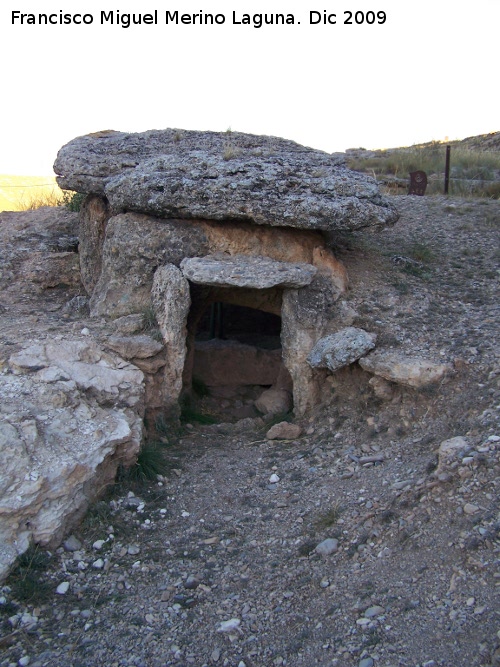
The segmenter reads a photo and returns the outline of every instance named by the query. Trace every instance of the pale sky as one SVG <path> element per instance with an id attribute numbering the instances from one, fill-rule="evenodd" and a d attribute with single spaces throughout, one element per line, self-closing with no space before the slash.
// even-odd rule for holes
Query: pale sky
<path id="1" fill-rule="evenodd" d="M 6 0 L 0 12 L 0 48 L 3 86 L 0 101 L 0 174 L 49 175 L 59 147 L 76 136 L 105 129 L 134 132 L 171 127 L 186 129 L 247 132 L 280 136 L 333 153 L 351 147 L 384 148 L 432 140 L 456 139 L 500 130 L 499 46 L 500 0 L 420 0 L 416 3 L 403 0 L 343 0 L 307 5 L 299 0 L 235 2 L 224 0 L 185 1 L 166 5 L 155 0 L 133 2 L 28 0 L 25 4 Z M 62 7 L 65 14 L 89 13 L 94 21 L 89 25 L 12 25 L 12 12 L 58 14 Z M 137 25 L 126 28 L 101 22 L 101 12 L 115 11 L 119 5 L 121 14 L 158 12 L 158 25 Z M 226 22 L 221 25 L 165 25 L 165 11 L 184 13 L 222 14 Z M 233 9 L 239 22 L 245 14 L 293 14 L 295 25 L 265 25 L 261 28 L 233 23 Z M 348 10 L 360 12 L 375 24 L 344 25 Z M 321 16 L 336 13 L 336 25 L 310 24 L 310 10 Z"/>

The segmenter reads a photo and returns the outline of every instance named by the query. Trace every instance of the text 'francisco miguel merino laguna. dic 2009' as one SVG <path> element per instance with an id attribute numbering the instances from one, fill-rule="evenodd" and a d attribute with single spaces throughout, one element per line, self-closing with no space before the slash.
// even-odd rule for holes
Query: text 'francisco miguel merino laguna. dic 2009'
<path id="1" fill-rule="evenodd" d="M 90 13 L 66 13 L 61 10 L 57 13 L 24 13 L 19 10 L 12 10 L 11 15 L 11 25 L 90 25 L 95 24 L 106 25 L 114 25 L 124 28 L 140 25 L 158 25 L 162 20 L 165 25 L 222 25 L 226 24 L 251 26 L 255 28 L 260 28 L 266 25 L 301 25 L 301 19 L 292 13 L 260 13 L 250 14 L 233 11 L 229 19 L 222 13 L 210 13 L 201 11 L 197 13 L 181 13 L 177 10 L 173 11 L 167 10 L 161 13 L 157 9 L 149 13 L 122 13 L 118 10 L 101 11 L 97 17 Z M 336 25 L 340 23 L 345 25 L 376 24 L 382 25 L 387 19 L 385 11 L 346 11 L 338 13 L 330 13 L 326 10 L 309 10 L 304 18 L 306 23 L 310 25 Z"/>

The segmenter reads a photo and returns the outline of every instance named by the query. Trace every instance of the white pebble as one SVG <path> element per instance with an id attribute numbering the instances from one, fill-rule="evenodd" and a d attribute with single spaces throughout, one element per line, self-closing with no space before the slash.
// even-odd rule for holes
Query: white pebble
<path id="1" fill-rule="evenodd" d="M 56 589 L 56 593 L 62 595 L 66 594 L 69 589 L 69 582 L 65 581 L 58 585 Z"/>
<path id="2" fill-rule="evenodd" d="M 90 330 L 86 327 L 85 327 L 81 330 L 81 334 L 86 336 L 90 334 Z"/>
<path id="3" fill-rule="evenodd" d="M 219 629 L 218 627 L 217 632 L 225 632 L 229 633 L 239 629 L 241 623 L 240 619 L 232 618 L 231 620 L 225 621 L 220 622 Z"/>
<path id="4" fill-rule="evenodd" d="M 337 551 L 338 547 L 338 540 L 334 538 L 327 538 L 315 547 L 315 551 L 319 554 L 323 556 L 327 556 L 332 554 Z"/>
<path id="5" fill-rule="evenodd" d="M 103 559 L 100 558 L 98 559 L 92 563 L 92 566 L 96 569 L 101 569 L 104 567 L 104 563 Z"/>
<path id="6" fill-rule="evenodd" d="M 276 474 L 274 473 L 270 476 L 269 481 L 271 483 L 276 483 L 280 481 L 280 477 Z"/>

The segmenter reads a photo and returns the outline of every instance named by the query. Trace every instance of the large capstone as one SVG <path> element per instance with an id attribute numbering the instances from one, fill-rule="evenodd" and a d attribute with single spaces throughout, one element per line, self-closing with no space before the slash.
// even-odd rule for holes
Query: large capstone
<path id="1" fill-rule="evenodd" d="M 63 188 L 80 192 L 105 195 L 112 210 L 141 212 L 164 218 L 198 218 L 221 221 L 250 221 L 262 225 L 329 230 L 348 230 L 372 226 L 379 227 L 395 222 L 398 217 L 395 207 L 380 195 L 377 182 L 364 174 L 351 171 L 345 165 L 343 156 L 315 150 L 281 138 L 229 132 L 225 133 L 168 130 L 137 133 L 103 132 L 76 138 L 60 149 L 54 167 L 59 185 Z"/>

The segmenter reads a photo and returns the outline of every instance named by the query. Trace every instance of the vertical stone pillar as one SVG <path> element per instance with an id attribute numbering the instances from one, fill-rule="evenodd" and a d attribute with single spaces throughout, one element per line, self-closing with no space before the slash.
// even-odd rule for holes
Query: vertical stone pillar
<path id="1" fill-rule="evenodd" d="M 295 416 L 300 417 L 321 402 L 321 371 L 315 370 L 307 363 L 307 357 L 318 339 L 331 332 L 332 320 L 336 310 L 334 304 L 340 294 L 332 286 L 328 276 L 317 275 L 309 286 L 298 289 L 285 289 L 283 293 L 282 316 L 282 329 L 281 334 L 283 361 L 293 380 L 293 398 Z"/>
<path id="2" fill-rule="evenodd" d="M 80 214 L 79 245 L 81 279 L 87 293 L 91 295 L 101 273 L 103 247 L 107 222 L 110 217 L 109 205 L 106 198 L 98 195 L 87 195 L 81 207 Z"/>
<path id="3" fill-rule="evenodd" d="M 165 417 L 179 417 L 179 399 L 183 384 L 183 374 L 186 356 L 187 319 L 191 302 L 189 284 L 178 268 L 171 264 L 167 264 L 158 268 L 154 276 L 152 291 L 152 303 L 167 350 L 167 362 L 164 369 L 164 378 L 163 385 L 165 413 Z"/>

